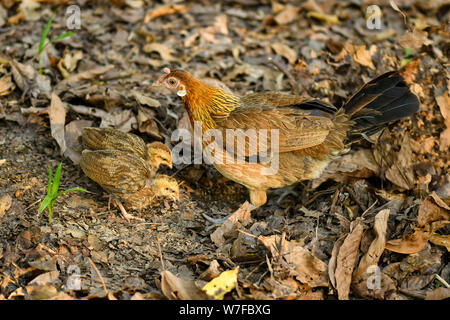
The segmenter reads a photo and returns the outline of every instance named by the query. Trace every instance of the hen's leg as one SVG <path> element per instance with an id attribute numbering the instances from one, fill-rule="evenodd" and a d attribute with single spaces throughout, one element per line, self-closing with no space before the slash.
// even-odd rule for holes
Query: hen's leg
<path id="1" fill-rule="evenodd" d="M 127 212 L 126 210 L 119 199 L 116 197 L 115 196 L 115 201 L 121 212 L 123 218 L 128 222 L 130 222 L 130 220 L 133 220 L 144 221 L 144 219 L 137 217 L 134 216 L 128 213 Z"/>

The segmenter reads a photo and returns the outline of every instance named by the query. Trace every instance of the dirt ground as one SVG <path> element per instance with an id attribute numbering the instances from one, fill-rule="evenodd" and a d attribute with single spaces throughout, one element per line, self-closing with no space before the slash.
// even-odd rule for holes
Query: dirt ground
<path id="1" fill-rule="evenodd" d="M 386 1 L 258 1 L 254 0 L 173 2 L 133 1 L 31 1 L 1 0 L 0 5 L 0 299 L 154 299 L 202 297 L 201 287 L 224 271 L 239 268 L 237 287 L 225 296 L 229 299 L 440 299 L 450 297 L 449 231 L 450 211 L 450 112 L 448 59 L 450 51 L 449 5 L 439 1 L 397 1 L 398 11 Z M 160 170 L 180 181 L 181 201 L 157 200 L 151 207 L 131 213 L 145 220 L 126 222 L 115 205 L 108 206 L 108 193 L 84 175 L 76 161 L 76 131 L 85 126 L 106 126 L 137 134 L 147 142 L 158 140 L 172 146 L 171 131 L 187 126 L 182 101 L 161 88 L 150 87 L 165 67 L 186 69 L 201 78 L 209 78 L 239 94 L 272 90 L 311 95 L 339 106 L 365 82 L 386 71 L 399 69 L 422 104 L 419 113 L 393 124 L 372 140 L 354 145 L 350 153 L 329 166 L 320 179 L 269 192 L 267 203 L 227 229 L 212 225 L 202 214 L 217 218 L 246 211 L 240 207 L 249 198 L 246 188 L 221 176 L 211 165 L 181 165 Z M 47 191 L 48 165 L 54 170 L 63 161 L 60 190 L 81 186 L 91 193 L 70 192 L 56 199 L 53 221 L 48 222 L 48 211 L 37 211 Z M 39 76 L 37 55 L 40 39 L 51 14 L 55 16 L 48 39 L 73 30 L 73 36 L 51 43 L 40 57 L 44 73 Z M 368 30 L 365 13 L 370 4 L 378 5 L 383 14 L 381 30 Z M 80 29 L 67 30 L 69 16 L 66 11 L 71 3 L 79 6 L 81 13 Z M 377 267 L 381 287 L 371 289 L 366 280 L 373 274 L 365 270 L 369 264 Z M 63 109 L 49 107 L 56 98 L 62 100 Z M 81 281 L 75 288 L 68 283 L 74 279 Z"/>

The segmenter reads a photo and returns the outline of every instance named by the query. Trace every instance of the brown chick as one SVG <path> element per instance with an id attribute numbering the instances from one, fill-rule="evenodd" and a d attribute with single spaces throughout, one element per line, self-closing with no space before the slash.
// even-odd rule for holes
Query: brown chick
<path id="1" fill-rule="evenodd" d="M 419 100 L 408 88 L 403 78 L 396 71 L 386 73 L 367 83 L 358 91 L 339 109 L 328 103 L 311 98 L 275 92 L 256 93 L 240 97 L 202 82 L 184 70 L 171 70 L 164 68 L 165 74 L 153 85 L 165 87 L 182 98 L 191 122 L 200 121 L 204 133 L 209 129 L 216 129 L 222 132 L 224 143 L 227 139 L 228 129 L 240 129 L 245 130 L 240 132 L 233 132 L 235 141 L 242 137 L 247 142 L 233 150 L 228 150 L 223 143 L 216 155 L 231 156 L 234 161 L 240 155 L 245 157 L 244 163 L 213 163 L 218 171 L 228 178 L 249 188 L 251 204 L 255 207 L 263 205 L 266 201 L 266 191 L 271 188 L 281 188 L 302 180 L 318 178 L 329 162 L 348 150 L 351 143 L 376 132 L 385 127 L 388 123 L 415 113 L 419 108 Z M 250 129 L 255 129 L 254 134 L 259 142 L 261 129 L 269 130 L 267 143 L 259 144 L 257 150 L 251 150 L 244 131 Z M 264 161 L 253 162 L 249 160 L 257 156 L 263 151 L 280 161 L 277 172 L 266 174 L 270 164 Z M 278 137 L 274 134 L 272 141 L 272 128 L 278 133 Z M 279 148 L 272 150 L 272 142 Z M 203 146 L 207 145 L 209 141 L 203 140 Z"/>
<path id="2" fill-rule="evenodd" d="M 116 150 L 125 151 L 135 155 L 147 161 L 151 168 L 152 175 L 156 174 L 156 172 L 161 164 L 167 165 L 168 167 L 172 168 L 172 156 L 170 148 L 162 142 L 154 142 L 147 144 L 138 136 L 130 133 L 126 133 L 112 128 L 98 128 L 88 127 L 83 129 L 82 140 L 83 149 L 96 150 Z"/>
<path id="3" fill-rule="evenodd" d="M 137 218 L 127 213 L 120 200 L 125 201 L 127 207 L 134 209 L 142 209 L 148 206 L 156 197 L 161 196 L 169 197 L 175 200 L 179 195 L 179 189 L 175 179 L 164 175 L 159 175 L 153 176 L 152 171 L 148 163 L 140 157 L 125 151 L 115 150 L 83 150 L 80 165 L 84 173 L 103 188 L 115 196 L 116 201 L 123 215 L 126 220 Z"/>

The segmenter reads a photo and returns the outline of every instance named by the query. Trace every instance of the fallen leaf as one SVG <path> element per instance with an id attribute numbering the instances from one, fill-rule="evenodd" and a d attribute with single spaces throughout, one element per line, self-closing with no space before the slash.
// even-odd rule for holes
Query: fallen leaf
<path id="1" fill-rule="evenodd" d="M 328 286 L 327 265 L 322 261 L 316 257 L 309 251 L 305 249 L 298 243 L 294 241 L 288 241 L 283 238 L 282 240 L 280 236 L 275 235 L 270 237 L 260 236 L 258 238 L 266 247 L 271 253 L 272 257 L 279 259 L 284 259 L 287 263 L 289 267 L 289 271 L 298 281 L 311 287 L 315 287 Z"/>
<path id="2" fill-rule="evenodd" d="M 11 208 L 12 202 L 12 197 L 10 196 L 11 195 L 5 194 L 0 197 L 0 218 Z"/>
<path id="3" fill-rule="evenodd" d="M 14 89 L 15 87 L 14 83 L 12 81 L 12 76 L 10 75 L 6 75 L 1 78 L 0 79 L 0 97 L 9 95 Z"/>
<path id="4" fill-rule="evenodd" d="M 149 22 L 153 19 L 163 16 L 172 14 L 177 13 L 185 13 L 189 11 L 189 7 L 185 5 L 182 5 L 173 4 L 169 5 L 166 5 L 160 6 L 150 11 L 146 14 L 144 19 L 144 23 L 148 23 Z"/>
<path id="5" fill-rule="evenodd" d="M 154 111 L 148 108 L 143 107 L 139 107 L 138 112 L 137 119 L 139 130 L 139 131 L 143 133 L 144 132 L 150 135 L 155 138 L 160 139 L 162 139 L 162 136 L 160 135 L 158 127 L 154 119 L 155 115 Z"/>
<path id="6" fill-rule="evenodd" d="M 405 254 L 413 254 L 421 251 L 426 245 L 430 237 L 430 233 L 422 229 L 418 229 L 411 235 L 404 235 L 403 239 L 399 239 L 391 240 L 386 243 L 386 249 L 395 252 Z"/>
<path id="7" fill-rule="evenodd" d="M 442 235 L 434 233 L 430 236 L 430 237 L 429 241 L 437 245 L 446 247 L 447 251 L 449 251 L 450 253 L 450 235 Z"/>
<path id="8" fill-rule="evenodd" d="M 361 221 L 355 221 L 351 224 L 356 224 L 351 231 L 347 236 L 339 250 L 336 267 L 335 273 L 336 283 L 336 288 L 338 292 L 338 296 L 339 300 L 348 300 L 349 298 L 350 287 L 352 279 L 352 275 L 359 249 L 359 245 L 361 240 L 364 227 Z"/>
<path id="9" fill-rule="evenodd" d="M 83 53 L 81 50 L 77 50 L 72 53 L 71 52 L 67 52 L 65 53 L 63 58 L 59 60 L 57 66 L 64 78 L 66 78 L 70 77 L 71 73 L 76 69 L 78 62 L 82 60 L 83 58 Z"/>
<path id="10" fill-rule="evenodd" d="M 296 6 L 294 6 L 287 4 L 282 11 L 277 14 L 274 18 L 277 24 L 282 25 L 288 24 L 292 22 L 297 19 L 298 19 L 298 15 L 300 8 Z"/>
<path id="11" fill-rule="evenodd" d="M 399 152 L 392 152 L 391 156 L 391 160 L 389 164 L 385 173 L 385 177 L 393 183 L 402 188 L 409 190 L 413 188 L 415 184 L 415 181 L 413 167 L 413 157 L 409 134 L 405 134 L 401 142 L 401 148 Z M 379 157 L 381 156 L 381 153 L 378 153 Z"/>
<path id="12" fill-rule="evenodd" d="M 193 280 L 185 280 L 178 277 L 169 271 L 166 270 L 161 272 L 161 290 L 164 295 L 170 300 L 204 300 L 208 298 L 205 292 L 198 288 Z"/>
<path id="13" fill-rule="evenodd" d="M 234 269 L 222 272 L 219 276 L 215 278 L 205 285 L 202 289 L 207 295 L 215 300 L 223 300 L 226 293 L 230 292 L 236 287 L 237 283 L 237 279 L 239 268 L 239 266 Z"/>
<path id="14" fill-rule="evenodd" d="M 424 45 L 428 45 L 432 43 L 432 41 L 428 40 L 428 35 L 426 31 L 422 31 L 417 29 L 413 31 L 406 31 L 404 35 L 399 39 L 399 43 L 403 48 L 418 49 L 422 47 Z"/>
<path id="15" fill-rule="evenodd" d="M 211 234 L 211 239 L 217 247 L 222 247 L 225 243 L 225 239 L 224 235 L 232 231 L 236 230 L 241 224 L 245 225 L 249 223 L 252 219 L 251 218 L 250 209 L 250 205 L 247 200 L 243 205 L 230 216 L 228 217 L 226 221 Z"/>
<path id="16" fill-rule="evenodd" d="M 334 15 L 324 14 L 326 13 L 314 11 L 311 11 L 307 13 L 307 17 L 309 18 L 311 17 L 319 20 L 324 22 L 328 25 L 336 25 L 340 23 L 338 16 Z"/>
<path id="17" fill-rule="evenodd" d="M 66 113 L 65 108 L 63 103 L 56 93 L 52 93 L 51 102 L 48 111 L 50 121 L 51 131 L 52 136 L 57 142 L 60 147 L 60 151 L 62 155 L 66 151 L 65 132 L 65 119 Z"/>
<path id="18" fill-rule="evenodd" d="M 370 245 L 366 253 L 361 259 L 358 266 L 353 276 L 355 282 L 360 278 L 366 272 L 369 267 L 373 265 L 377 266 L 380 258 L 385 248 L 387 224 L 390 212 L 390 209 L 384 209 L 379 212 L 375 217 L 374 225 L 373 229 L 375 234 L 375 238 Z"/>
<path id="19" fill-rule="evenodd" d="M 374 45 L 372 45 L 369 50 L 366 49 L 366 45 L 361 45 L 363 46 L 358 46 L 355 51 L 353 57 L 356 62 L 373 70 L 375 70 L 375 67 L 372 61 L 372 56 L 378 48 Z"/>
<path id="20" fill-rule="evenodd" d="M 442 300 L 450 298 L 450 288 L 440 287 L 428 292 L 427 292 L 425 300 Z"/>
<path id="21" fill-rule="evenodd" d="M 73 164 L 79 164 L 81 157 L 81 144 L 79 138 L 82 134 L 83 128 L 92 126 L 93 122 L 92 120 L 74 120 L 65 126 L 65 133 L 66 151 L 64 152 L 64 156 L 72 160 Z"/>
<path id="22" fill-rule="evenodd" d="M 425 199 L 419 208 L 417 220 L 418 222 L 418 226 L 422 227 L 436 221 L 445 220 L 450 220 L 450 209 L 445 202 L 444 203 L 434 191 L 430 196 Z"/>
<path id="23" fill-rule="evenodd" d="M 133 90 L 129 93 L 135 98 L 138 103 L 142 105 L 146 105 L 150 107 L 154 107 L 156 108 L 161 106 L 160 102 L 157 100 L 147 96 L 137 91 Z"/>
<path id="24" fill-rule="evenodd" d="M 298 56 L 297 57 L 297 52 L 288 46 L 282 43 L 278 42 L 276 42 L 271 45 L 273 49 L 278 55 L 282 56 L 287 59 L 290 64 L 294 64 L 297 60 Z"/>
<path id="25" fill-rule="evenodd" d="M 156 52 L 160 55 L 161 59 L 162 60 L 168 62 L 174 61 L 178 61 L 178 59 L 172 56 L 173 49 L 170 48 L 160 43 L 153 42 L 145 45 L 144 44 L 143 51 L 147 53 Z"/>

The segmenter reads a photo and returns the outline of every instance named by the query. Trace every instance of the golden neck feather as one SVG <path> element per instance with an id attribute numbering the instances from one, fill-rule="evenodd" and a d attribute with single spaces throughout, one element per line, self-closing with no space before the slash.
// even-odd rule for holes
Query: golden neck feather
<path id="1" fill-rule="evenodd" d="M 184 103 L 192 124 L 195 121 L 202 121 L 202 130 L 203 132 L 209 129 L 217 128 L 216 119 L 227 117 L 231 111 L 240 105 L 240 98 L 230 93 L 227 93 L 222 89 L 208 85 L 196 79 L 187 87 L 187 93 L 183 98 Z"/>

